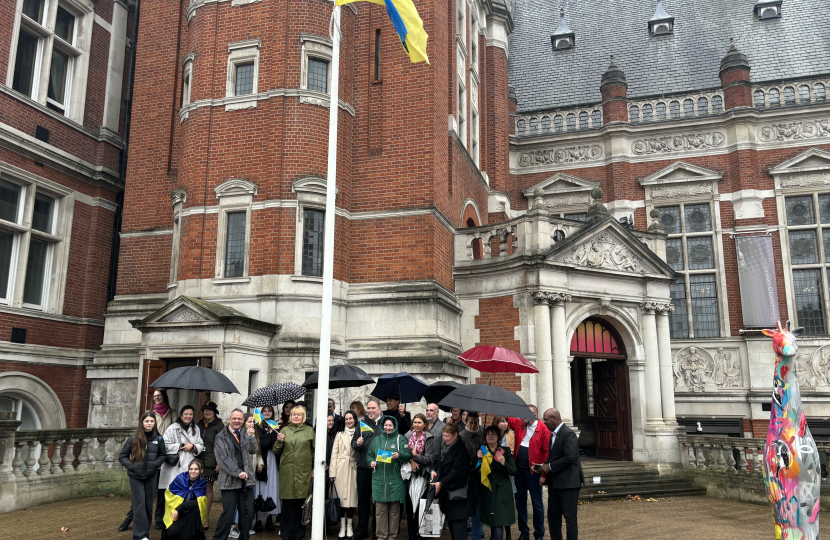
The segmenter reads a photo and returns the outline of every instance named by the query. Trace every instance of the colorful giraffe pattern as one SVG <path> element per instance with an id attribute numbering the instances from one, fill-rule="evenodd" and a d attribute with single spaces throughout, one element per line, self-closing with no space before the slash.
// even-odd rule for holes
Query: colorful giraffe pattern
<path id="1" fill-rule="evenodd" d="M 773 391 L 769 429 L 766 441 L 762 468 L 765 486 L 772 509 L 777 540 L 817 540 L 819 536 L 819 513 L 820 465 L 818 452 L 804 415 L 795 366 L 793 361 L 798 349 L 796 336 L 804 331 L 801 327 L 790 332 L 789 323 L 783 329 L 779 320 L 777 330 L 763 330 L 764 334 L 773 339 L 773 349 L 777 356 L 773 380 Z"/>

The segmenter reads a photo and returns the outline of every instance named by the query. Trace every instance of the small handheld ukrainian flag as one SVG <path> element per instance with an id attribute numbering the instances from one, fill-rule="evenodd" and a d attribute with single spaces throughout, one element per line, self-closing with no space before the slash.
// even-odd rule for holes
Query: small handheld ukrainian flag
<path id="1" fill-rule="evenodd" d="M 423 23 L 412 0 L 335 0 L 338 6 L 358 1 L 368 1 L 385 7 L 392 23 L 401 40 L 403 47 L 409 56 L 411 63 L 429 62 L 426 51 L 428 36 L 424 30 Z"/>
<path id="2" fill-rule="evenodd" d="M 360 427 L 361 433 L 368 432 L 374 432 L 374 430 L 369 426 L 363 422 L 361 420 L 360 425 Z"/>
<path id="3" fill-rule="evenodd" d="M 253 417 L 254 415 L 254 423 L 258 425 L 261 424 L 263 419 L 261 410 L 260 408 L 256 408 L 255 407 Z"/>

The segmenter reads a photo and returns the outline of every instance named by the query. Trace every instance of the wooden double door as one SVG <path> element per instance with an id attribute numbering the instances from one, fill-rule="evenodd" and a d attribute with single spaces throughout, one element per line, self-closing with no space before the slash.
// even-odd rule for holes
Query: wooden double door
<path id="1" fill-rule="evenodd" d="M 144 385 L 142 397 L 142 411 L 153 410 L 153 396 L 155 388 L 150 385 L 165 373 L 176 368 L 196 365 L 212 369 L 212 358 L 171 358 L 156 360 L 145 360 Z M 177 403 L 170 403 L 179 408 L 185 404 L 192 405 L 196 410 L 196 417 L 200 419 L 201 406 L 210 399 L 210 393 L 181 390 L 168 390 L 168 398 L 172 392 L 176 392 Z"/>
<path id="2" fill-rule="evenodd" d="M 589 364 L 593 370 L 593 385 L 596 449 L 596 457 L 603 459 L 633 461 L 633 456 L 630 395 L 628 370 L 625 360 L 606 360 Z"/>

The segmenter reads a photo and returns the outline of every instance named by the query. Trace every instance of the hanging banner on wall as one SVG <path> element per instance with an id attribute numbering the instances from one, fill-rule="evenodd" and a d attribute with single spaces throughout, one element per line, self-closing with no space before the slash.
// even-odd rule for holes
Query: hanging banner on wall
<path id="1" fill-rule="evenodd" d="M 772 238 L 768 235 L 761 236 L 739 236 L 735 238 L 736 242 L 737 257 L 743 317 L 744 328 L 768 328 L 775 327 L 776 322 L 780 320 L 777 285 L 772 242 Z"/>

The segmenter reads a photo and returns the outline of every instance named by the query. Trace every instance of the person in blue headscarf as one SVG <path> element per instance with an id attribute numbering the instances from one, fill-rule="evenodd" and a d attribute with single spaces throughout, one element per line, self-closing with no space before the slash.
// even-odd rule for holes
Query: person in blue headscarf
<path id="1" fill-rule="evenodd" d="M 163 540 L 205 540 L 203 524 L 207 514 L 206 481 L 203 475 L 203 466 L 200 460 L 196 459 L 189 464 L 187 471 L 177 475 L 168 487 L 165 493 L 165 506 Z"/>

